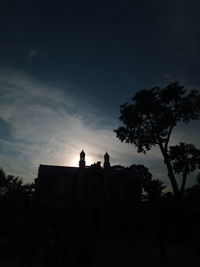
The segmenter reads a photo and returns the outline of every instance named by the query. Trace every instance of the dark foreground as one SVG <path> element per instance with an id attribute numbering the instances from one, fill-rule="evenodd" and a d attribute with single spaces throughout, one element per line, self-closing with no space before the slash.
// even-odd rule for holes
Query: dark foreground
<path id="1" fill-rule="evenodd" d="M 200 231 L 196 225 L 192 228 L 190 224 L 190 229 L 182 229 L 185 233 L 178 232 L 176 228 L 165 224 L 159 225 L 155 222 L 147 223 L 135 222 L 131 224 L 127 224 L 124 222 L 115 222 L 104 231 L 98 233 L 90 231 L 90 233 L 81 233 L 80 229 L 70 231 L 63 226 L 49 227 L 39 226 L 38 223 L 20 218 L 7 218 L 3 217 L 1 221 L 0 258 L 0 266 L 3 267 L 49 267 L 53 266 L 64 267 L 78 266 L 97 267 L 117 266 L 119 267 L 132 266 L 136 267 L 155 266 L 189 266 L 193 267 L 200 266 L 200 248 L 199 235 Z"/>

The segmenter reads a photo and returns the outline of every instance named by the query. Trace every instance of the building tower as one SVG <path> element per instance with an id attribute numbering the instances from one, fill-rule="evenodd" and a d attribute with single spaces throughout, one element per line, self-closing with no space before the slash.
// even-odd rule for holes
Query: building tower
<path id="1" fill-rule="evenodd" d="M 85 168 L 85 154 L 83 150 L 82 150 L 80 154 L 79 168 Z"/>
<path id="2" fill-rule="evenodd" d="M 106 169 L 110 167 L 110 165 L 109 158 L 110 158 L 108 153 L 106 152 L 104 156 L 104 169 Z"/>

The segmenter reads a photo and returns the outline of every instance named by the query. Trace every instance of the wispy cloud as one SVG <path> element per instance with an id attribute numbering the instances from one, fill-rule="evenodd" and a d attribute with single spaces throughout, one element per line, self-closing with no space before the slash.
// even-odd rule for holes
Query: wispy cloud
<path id="1" fill-rule="evenodd" d="M 38 53 L 38 51 L 33 49 L 31 49 L 28 54 L 28 58 L 32 58 L 36 56 Z"/>
<path id="2" fill-rule="evenodd" d="M 88 155 L 88 164 L 92 163 L 92 161 L 103 160 L 103 155 L 107 150 L 111 155 L 111 160 L 116 164 L 134 162 L 134 155 L 136 158 L 136 153 L 127 145 L 121 144 L 114 136 L 113 129 L 117 127 L 116 121 L 101 111 L 96 109 L 92 104 L 80 99 L 67 89 L 55 88 L 34 79 L 23 72 L 19 72 L 8 70 L 0 70 L 0 89 L 1 93 L 0 106 L 0 118 L 9 126 L 9 130 L 12 137 L 10 140 L 6 140 L 5 133 L 0 136 L 0 146 L 4 148 L 0 154 L 1 162 L 7 169 L 30 179 L 35 177 L 38 165 L 40 164 L 77 165 L 79 153 L 83 147 Z M 120 158 L 123 154 L 123 158 Z"/>
<path id="3" fill-rule="evenodd" d="M 159 152 L 157 148 L 153 149 L 147 156 L 138 153 L 133 145 L 121 143 L 115 136 L 113 129 L 118 128 L 119 122 L 112 118 L 83 99 L 81 99 L 66 88 L 57 88 L 33 78 L 25 73 L 17 71 L 0 69 L 0 91 L 1 95 L 0 102 L 0 122 L 6 130 L 0 133 L 0 162 L 5 170 L 16 175 L 22 176 L 28 183 L 34 179 L 37 175 L 37 171 L 39 164 L 46 164 L 70 166 L 78 166 L 79 154 L 83 148 L 86 153 L 86 163 L 90 164 L 97 161 L 103 161 L 103 156 L 106 150 L 110 155 L 112 164 L 119 164 L 128 166 L 134 163 L 139 164 L 143 164 L 149 168 L 156 177 L 164 179 L 166 171 Z M 179 135 L 181 135 L 181 128 L 179 128 Z"/>

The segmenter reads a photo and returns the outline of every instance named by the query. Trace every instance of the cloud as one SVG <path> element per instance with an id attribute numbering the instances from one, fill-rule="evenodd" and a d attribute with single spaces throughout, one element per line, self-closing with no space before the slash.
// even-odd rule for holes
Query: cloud
<path id="1" fill-rule="evenodd" d="M 103 160 L 103 155 L 107 150 L 113 159 L 113 164 L 118 164 L 128 162 L 127 158 L 133 160 L 136 155 L 128 145 L 121 144 L 115 137 L 113 129 L 117 127 L 116 121 L 101 111 L 96 109 L 93 105 L 78 97 L 68 90 L 59 88 L 52 87 L 37 80 L 23 72 L 0 69 L 0 89 L 1 93 L 0 106 L 0 118 L 9 129 L 9 133 L 11 137 L 7 142 L 5 134 L 1 134 L 0 139 L 0 145 L 3 149 L 0 155 L 2 163 L 7 170 L 22 176 L 29 180 L 34 178 L 39 164 L 68 165 L 78 165 L 78 157 L 81 150 L 85 148 L 87 161 L 87 155 L 89 160 L 88 164 L 93 163 L 92 161 Z M 120 161 L 120 152 L 124 159 Z"/>
<path id="2" fill-rule="evenodd" d="M 83 99 L 82 99 L 67 88 L 59 88 L 40 81 L 28 75 L 24 72 L 0 69 L 0 123 L 5 131 L 0 133 L 0 161 L 3 167 L 6 171 L 23 177 L 26 182 L 34 181 L 32 180 L 37 177 L 37 172 L 39 164 L 45 164 L 71 166 L 78 166 L 79 156 L 80 151 L 84 149 L 86 153 L 86 162 L 88 165 L 97 161 L 103 161 L 103 156 L 106 151 L 110 154 L 111 165 L 120 164 L 126 166 L 133 164 L 145 164 L 156 177 L 167 181 L 167 173 L 158 148 L 152 149 L 146 156 L 142 154 L 138 154 L 135 147 L 129 144 L 121 143 L 115 136 L 113 129 L 118 128 L 119 122 Z M 180 127 L 173 140 L 176 142 L 182 134 L 182 139 L 195 134 L 192 129 L 186 134 Z"/>
<path id="3" fill-rule="evenodd" d="M 28 58 L 32 58 L 36 56 L 38 53 L 38 51 L 33 49 L 32 49 L 29 51 Z"/>

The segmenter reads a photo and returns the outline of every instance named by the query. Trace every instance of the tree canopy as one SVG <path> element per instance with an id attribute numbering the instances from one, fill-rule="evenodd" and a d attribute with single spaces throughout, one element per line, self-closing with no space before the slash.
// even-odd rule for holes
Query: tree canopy
<path id="1" fill-rule="evenodd" d="M 9 213 L 9 209 L 13 209 L 10 207 L 17 208 L 23 208 L 19 206 L 25 205 L 27 206 L 31 204 L 32 204 L 33 196 L 35 188 L 35 186 L 33 183 L 29 184 L 24 184 L 22 179 L 20 177 L 16 177 L 13 175 L 7 175 L 2 168 L 1 170 L 0 168 L 0 193 L 1 207 L 5 209 L 6 208 L 7 208 Z M 4 207 L 1 206 L 3 205 Z"/>
<path id="2" fill-rule="evenodd" d="M 145 89 L 138 92 L 135 95 L 132 99 L 133 103 L 130 104 L 126 103 L 122 105 L 121 104 L 119 120 L 123 123 L 124 126 L 120 126 L 118 129 L 114 130 L 118 138 L 122 141 L 136 145 L 138 153 L 145 153 L 150 150 L 154 146 L 159 146 L 159 147 L 168 170 L 168 176 L 171 182 L 175 196 L 178 196 L 180 192 L 175 178 L 173 166 L 170 158 L 169 147 L 170 138 L 173 130 L 178 122 L 188 123 L 192 120 L 196 120 L 200 118 L 200 94 L 195 90 L 189 90 L 176 81 L 163 88 L 155 87 L 149 89 Z"/>
<path id="3" fill-rule="evenodd" d="M 190 173 L 195 171 L 200 168 L 200 150 L 198 149 L 192 144 L 179 143 L 179 145 L 169 147 L 169 154 L 172 165 L 175 173 L 182 175 L 182 181 L 180 190 L 182 194 L 183 193 L 185 186 L 187 177 Z"/>

